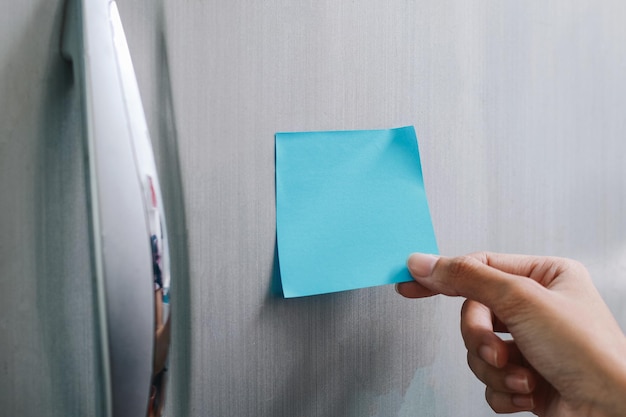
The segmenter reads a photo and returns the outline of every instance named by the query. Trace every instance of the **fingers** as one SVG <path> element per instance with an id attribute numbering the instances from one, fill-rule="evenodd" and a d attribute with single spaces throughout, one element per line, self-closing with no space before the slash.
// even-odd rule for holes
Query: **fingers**
<path id="1" fill-rule="evenodd" d="M 573 269 L 578 270 L 580 275 L 586 275 L 586 270 L 581 264 L 570 259 L 553 257 L 507 254 L 484 252 L 478 252 L 469 255 L 452 258 L 441 258 L 436 256 L 416 253 L 410 256 L 407 264 L 412 275 L 415 279 L 431 276 L 440 258 L 443 264 L 440 268 L 446 267 L 448 274 L 456 273 L 485 272 L 487 268 L 479 268 L 480 264 L 512 276 L 530 278 L 547 287 L 553 280 L 564 272 Z M 450 295 L 460 295 L 458 294 L 446 294 Z"/>
<path id="2" fill-rule="evenodd" d="M 476 301 L 466 300 L 461 311 L 461 331 L 467 350 L 467 361 L 470 368 L 477 378 L 486 385 L 486 398 L 491 407 L 498 413 L 508 413 L 533 409 L 534 405 L 533 392 L 535 388 L 537 379 L 535 372 L 524 365 L 524 360 L 516 345 L 513 341 L 504 342 L 493 332 L 494 320 L 491 310 Z"/>
<path id="3" fill-rule="evenodd" d="M 424 286 L 415 281 L 410 282 L 404 282 L 396 284 L 396 291 L 401 295 L 408 298 L 422 298 L 438 294 L 440 293 L 426 286 Z M 412 275 L 415 273 L 421 274 L 425 276 L 429 274 L 439 258 L 433 255 L 424 255 L 420 254 L 422 262 L 414 263 L 411 265 L 407 264 Z M 417 272 L 411 272 L 411 266 L 413 270 Z"/>
<path id="4" fill-rule="evenodd" d="M 533 392 L 536 384 L 536 378 L 534 372 L 530 369 L 511 363 L 506 364 L 503 368 L 495 368 L 487 363 L 479 357 L 468 352 L 468 365 L 477 378 L 487 386 L 498 392 L 509 393 L 529 394 Z"/>
<path id="5" fill-rule="evenodd" d="M 416 282 L 434 292 L 450 296 L 461 296 L 477 300 L 486 305 L 485 298 L 495 298 L 495 289 L 501 287 L 503 282 L 511 280 L 508 274 L 488 266 L 472 256 L 464 256 L 452 258 L 438 257 L 422 254 L 412 254 L 409 258 L 407 264 L 409 270 Z"/>
<path id="6" fill-rule="evenodd" d="M 499 368 L 503 367 L 508 361 L 508 349 L 505 342 L 500 339 L 493 330 L 492 312 L 485 306 L 475 301 L 470 300 L 466 300 L 461 310 L 461 333 L 468 352 L 484 361 L 494 367 Z"/>
<path id="7" fill-rule="evenodd" d="M 535 407 L 535 402 L 532 394 L 512 394 L 496 391 L 487 386 L 485 393 L 485 397 L 488 403 L 496 413 L 511 413 L 523 411 L 532 411 Z"/>
<path id="8" fill-rule="evenodd" d="M 467 357 L 468 365 L 477 378 L 487 386 L 499 392 L 527 394 L 532 393 L 537 383 L 538 376 L 534 370 L 526 365 L 514 342 L 510 341 L 505 344 L 509 352 L 509 361 L 498 367 L 495 367 L 483 359 L 481 355 L 468 350 Z"/>
<path id="9" fill-rule="evenodd" d="M 527 279 L 520 279 L 520 276 L 506 272 L 488 265 L 493 259 L 498 259 L 497 264 L 501 266 L 509 262 L 511 270 L 529 272 L 519 261 L 519 257 L 512 255 L 493 255 L 477 254 L 450 258 L 421 254 L 414 254 L 409 257 L 407 264 L 410 272 L 417 283 L 431 292 L 452 296 L 461 296 L 478 301 L 483 304 L 489 306 L 505 323 L 510 313 L 514 314 L 519 306 L 529 305 L 531 301 L 541 299 L 544 294 L 540 294 L 544 289 L 533 280 Z M 415 293 L 428 294 L 428 291 L 414 289 Z"/>
<path id="10" fill-rule="evenodd" d="M 438 294 L 436 292 L 425 287 L 414 281 L 412 282 L 404 282 L 396 284 L 396 292 L 403 296 L 407 298 L 423 298 Z"/>

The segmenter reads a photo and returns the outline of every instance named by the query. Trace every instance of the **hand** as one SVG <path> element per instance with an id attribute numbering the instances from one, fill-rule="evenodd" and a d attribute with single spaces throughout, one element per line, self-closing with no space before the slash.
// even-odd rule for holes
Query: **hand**
<path id="1" fill-rule="evenodd" d="M 417 298 L 440 294 L 466 297 L 461 314 L 461 331 L 468 351 L 467 358 L 471 370 L 486 386 L 486 400 L 497 413 L 508 413 L 527 410 L 544 417 L 581 416 L 626 416 L 626 338 L 592 283 L 588 273 L 580 263 L 568 259 L 485 253 L 479 253 L 455 258 L 436 257 L 431 255 L 413 254 L 407 264 L 415 282 L 398 284 L 397 291 L 405 297 Z M 495 332 L 509 332 L 514 340 L 504 342 Z"/>

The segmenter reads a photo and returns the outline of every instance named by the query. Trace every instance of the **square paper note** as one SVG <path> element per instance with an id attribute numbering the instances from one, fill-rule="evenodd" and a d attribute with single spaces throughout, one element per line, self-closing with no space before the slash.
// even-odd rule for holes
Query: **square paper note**
<path id="1" fill-rule="evenodd" d="M 424 188 L 416 136 L 412 126 L 389 130 L 277 133 L 275 138 L 276 164 L 277 240 L 280 272 L 285 297 L 294 297 L 348 290 L 412 280 L 405 265 L 408 255 L 413 252 L 438 253 Z"/>

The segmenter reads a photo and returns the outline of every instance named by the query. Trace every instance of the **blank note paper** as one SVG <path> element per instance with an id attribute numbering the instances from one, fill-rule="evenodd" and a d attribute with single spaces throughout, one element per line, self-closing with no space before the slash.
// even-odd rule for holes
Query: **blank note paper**
<path id="1" fill-rule="evenodd" d="M 438 253 L 424 188 L 417 140 L 413 126 L 387 130 L 277 133 L 275 137 L 276 159 L 277 246 L 280 272 L 284 297 L 298 297 L 394 283 L 412 280 L 405 265 L 408 255 L 413 252 Z"/>

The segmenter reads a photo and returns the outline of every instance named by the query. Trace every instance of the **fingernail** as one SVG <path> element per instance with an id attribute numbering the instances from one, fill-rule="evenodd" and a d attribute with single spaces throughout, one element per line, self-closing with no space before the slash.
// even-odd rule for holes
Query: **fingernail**
<path id="1" fill-rule="evenodd" d="M 528 380 L 526 376 L 518 375 L 514 374 L 506 375 L 504 382 L 506 387 L 513 391 L 521 393 L 525 393 L 525 394 L 530 392 L 529 387 Z"/>
<path id="2" fill-rule="evenodd" d="M 511 396 L 511 401 L 515 406 L 525 410 L 530 410 L 534 409 L 534 400 L 532 396 L 533 395 L 515 394 Z"/>
<path id="3" fill-rule="evenodd" d="M 485 361 L 492 366 L 497 367 L 498 367 L 497 358 L 498 360 L 497 350 L 488 345 L 483 345 L 479 348 L 478 352 L 480 357 Z"/>
<path id="4" fill-rule="evenodd" d="M 408 257 L 407 265 L 410 271 L 413 276 L 426 277 L 431 275 L 435 265 L 440 257 L 434 255 L 418 253 L 413 253 Z"/>

